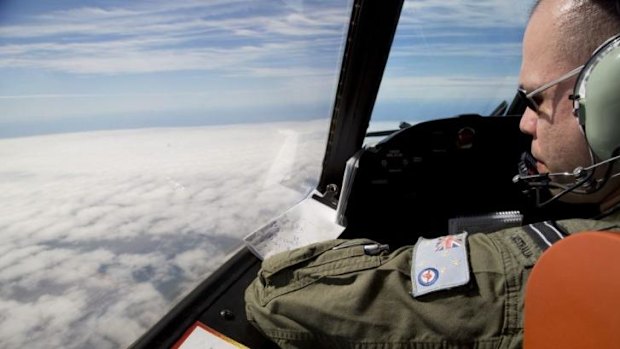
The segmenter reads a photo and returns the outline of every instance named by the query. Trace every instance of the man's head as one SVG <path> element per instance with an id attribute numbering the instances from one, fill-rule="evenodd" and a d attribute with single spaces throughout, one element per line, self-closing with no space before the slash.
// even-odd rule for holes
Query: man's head
<path id="1" fill-rule="evenodd" d="M 523 44 L 523 58 L 520 76 L 520 84 L 525 91 L 532 91 L 549 82 L 586 63 L 593 51 L 610 37 L 620 32 L 620 17 L 616 8 L 616 1 L 588 0 L 539 0 L 534 8 L 525 33 Z M 527 108 L 522 118 L 520 127 L 523 132 L 533 137 L 531 151 L 537 161 L 538 172 L 571 172 L 576 168 L 592 165 L 593 160 L 586 140 L 578 120 L 573 113 L 573 105 L 569 97 L 573 92 L 576 78 L 572 77 L 546 90 L 533 98 L 539 106 L 538 111 Z M 572 201 L 600 202 L 613 191 L 612 185 L 596 194 L 578 197 L 566 196 Z"/>

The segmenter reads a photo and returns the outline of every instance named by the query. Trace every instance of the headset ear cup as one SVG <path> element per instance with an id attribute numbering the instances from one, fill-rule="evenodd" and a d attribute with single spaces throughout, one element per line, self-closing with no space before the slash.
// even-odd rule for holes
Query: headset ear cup
<path id="1" fill-rule="evenodd" d="M 595 155 L 601 160 L 606 160 L 612 157 L 615 151 L 620 145 L 620 36 L 616 36 L 608 41 L 596 51 L 587 63 L 578 78 L 575 87 L 574 93 L 577 104 L 575 113 L 585 131 L 587 141 Z"/>

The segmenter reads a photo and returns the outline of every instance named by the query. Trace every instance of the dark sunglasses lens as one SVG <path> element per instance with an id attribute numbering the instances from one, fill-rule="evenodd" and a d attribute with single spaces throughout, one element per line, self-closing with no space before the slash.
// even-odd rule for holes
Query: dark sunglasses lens
<path id="1" fill-rule="evenodd" d="M 519 89 L 518 92 L 519 96 L 529 109 L 530 109 L 535 112 L 538 112 L 538 107 L 537 103 L 533 100 L 533 98 L 527 96 L 527 93 L 523 90 Z"/>

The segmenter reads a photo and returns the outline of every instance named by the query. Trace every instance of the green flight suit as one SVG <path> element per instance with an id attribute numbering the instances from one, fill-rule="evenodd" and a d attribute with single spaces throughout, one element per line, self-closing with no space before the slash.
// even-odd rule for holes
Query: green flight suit
<path id="1" fill-rule="evenodd" d="M 467 237 L 470 281 L 465 285 L 413 297 L 411 271 L 413 246 L 402 247 L 390 253 L 386 251 L 369 255 L 363 247 L 375 242 L 363 239 L 327 241 L 276 255 L 264 261 L 258 276 L 246 291 L 245 297 L 248 320 L 268 337 L 283 348 L 522 348 L 523 322 L 522 317 L 524 286 L 534 264 L 544 249 L 524 227 L 507 229 L 487 234 L 472 234 Z M 620 213 L 601 220 L 566 220 L 557 222 L 557 226 L 570 233 L 588 230 L 620 230 Z"/>

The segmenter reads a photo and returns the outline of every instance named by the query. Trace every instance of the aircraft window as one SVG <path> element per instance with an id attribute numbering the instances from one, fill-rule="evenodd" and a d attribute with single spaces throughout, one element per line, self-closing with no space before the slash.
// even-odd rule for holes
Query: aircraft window
<path id="1" fill-rule="evenodd" d="M 242 245 L 242 238 L 309 195 L 319 178 L 351 6 L 350 0 L 332 1 L 307 0 L 299 1 L 68 1 L 10 0 L 0 4 L 0 203 L 0 348 L 116 348 L 129 346 L 173 306 Z"/>
<path id="2" fill-rule="evenodd" d="M 375 106 L 369 130 L 384 130 L 405 121 L 412 124 L 422 121 L 471 113 L 488 115 L 504 101 L 510 103 L 516 92 L 521 56 L 521 41 L 528 14 L 533 4 L 532 0 L 507 2 L 503 0 L 481 1 L 473 0 L 455 1 L 405 0 L 400 20 Z M 366 140 L 367 144 L 375 143 L 381 137 L 371 137 Z"/>

